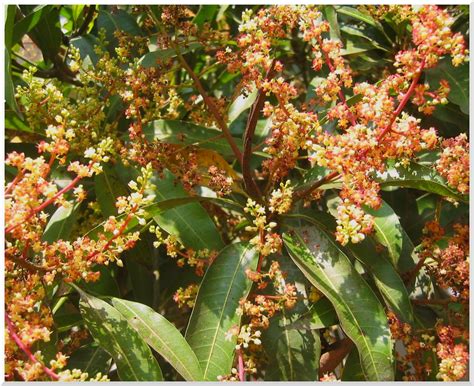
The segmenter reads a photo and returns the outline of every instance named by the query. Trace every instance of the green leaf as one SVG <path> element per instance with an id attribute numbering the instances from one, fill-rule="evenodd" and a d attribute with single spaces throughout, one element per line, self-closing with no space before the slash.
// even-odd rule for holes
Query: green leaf
<path id="1" fill-rule="evenodd" d="M 361 21 L 374 27 L 378 29 L 383 29 L 380 23 L 374 19 L 369 15 L 361 12 L 355 8 L 350 6 L 342 6 L 336 8 L 336 11 L 341 14 L 348 16 L 356 20 Z"/>
<path id="2" fill-rule="evenodd" d="M 4 62 L 5 68 L 5 101 L 8 106 L 18 114 L 19 114 L 19 110 L 15 96 L 15 90 L 11 70 L 11 65 L 10 54 L 8 50 L 5 50 L 5 64 Z"/>
<path id="3" fill-rule="evenodd" d="M 389 257 L 394 265 L 397 266 L 403 249 L 403 241 L 402 228 L 398 216 L 390 206 L 383 200 L 381 207 L 377 210 L 368 207 L 364 207 L 365 212 L 374 216 L 375 238 L 383 245 L 387 248 Z"/>
<path id="4" fill-rule="evenodd" d="M 29 35 L 42 51 L 43 57 L 45 60 L 49 60 L 53 62 L 56 60 L 56 56 L 59 52 L 62 42 L 62 33 L 60 25 L 59 12 L 58 8 L 55 7 L 41 17 L 41 24 L 40 22 L 28 32 Z"/>
<path id="5" fill-rule="evenodd" d="M 308 313 L 308 317 L 311 329 L 320 329 L 329 327 L 334 325 L 338 323 L 338 317 L 333 305 L 331 303 L 328 298 L 324 297 L 311 306 Z"/>
<path id="6" fill-rule="evenodd" d="M 12 47 L 16 44 L 20 42 L 25 34 L 27 34 L 40 23 L 45 16 L 53 9 L 53 5 L 42 5 L 35 7 L 35 9 L 18 22 L 16 22 L 13 28 L 12 39 Z"/>
<path id="7" fill-rule="evenodd" d="M 203 376 L 202 371 L 196 356 L 184 338 L 174 325 L 161 315 L 146 305 L 117 298 L 112 298 L 112 305 L 127 319 L 129 323 L 149 345 L 172 365 L 183 377 L 187 381 L 203 381 Z"/>
<path id="8" fill-rule="evenodd" d="M 219 10 L 220 5 L 200 5 L 199 11 L 197 13 L 193 20 L 193 24 L 195 24 L 200 28 L 207 22 L 211 22 L 214 18 Z"/>
<path id="9" fill-rule="evenodd" d="M 342 374 L 341 381 L 365 381 L 365 379 L 360 362 L 359 355 L 357 349 L 354 347 L 349 354 L 345 362 Z"/>
<path id="10" fill-rule="evenodd" d="M 392 343 L 385 313 L 375 294 L 354 268 L 347 256 L 325 232 L 314 227 L 301 226 L 296 228 L 291 233 L 285 233 L 283 237 L 285 245 L 291 257 L 309 281 L 329 299 L 334 306 L 344 331 L 355 344 L 361 357 L 361 363 L 366 379 L 373 381 L 394 380 L 392 349 Z"/>
<path id="11" fill-rule="evenodd" d="M 90 60 L 90 62 L 94 65 L 98 62 L 98 57 L 94 50 L 94 46 L 99 45 L 98 39 L 94 35 L 90 34 L 80 36 L 76 37 L 70 40 L 70 44 L 78 49 L 80 53 L 81 59 L 84 61 Z"/>
<path id="12" fill-rule="evenodd" d="M 333 40 L 337 40 L 341 41 L 341 35 L 338 22 L 337 19 L 337 14 L 334 6 L 330 5 L 324 5 L 322 9 L 324 15 L 330 26 L 330 38 Z"/>
<path id="13" fill-rule="evenodd" d="M 5 113 L 5 129 L 10 129 L 31 133 L 34 131 L 12 110 L 6 110 Z M 7 83 L 5 87 L 8 87 Z M 8 82 L 8 80 L 5 81 Z M 6 98 L 7 100 L 7 95 Z"/>
<path id="14" fill-rule="evenodd" d="M 448 80 L 450 87 L 450 91 L 447 98 L 453 103 L 459 106 L 462 112 L 469 115 L 469 66 L 468 62 L 457 67 L 453 66 L 450 58 L 444 58 L 433 68 L 426 71 L 426 76 L 429 84 L 432 89 L 439 87 L 439 81 L 442 79 Z"/>
<path id="15" fill-rule="evenodd" d="M 467 202 L 469 196 L 460 194 L 460 193 L 450 188 L 444 178 L 439 175 L 434 169 L 414 162 L 412 162 L 407 168 L 403 167 L 389 167 L 384 173 L 377 173 L 375 180 L 380 183 L 381 187 L 393 186 L 416 189 L 432 193 L 451 198 L 458 201 Z"/>
<path id="16" fill-rule="evenodd" d="M 248 95 L 241 94 L 233 101 L 229 108 L 228 113 L 228 126 L 234 121 L 245 111 L 250 108 L 256 99 L 258 95 L 258 91 L 256 88 L 253 92 Z"/>
<path id="17" fill-rule="evenodd" d="M 189 203 L 166 211 L 166 212 L 152 216 L 158 225 L 168 233 L 176 236 L 185 247 L 197 250 L 207 249 L 212 250 L 220 250 L 224 245 L 215 225 L 211 218 L 202 206 L 198 203 Z M 167 170 L 165 170 L 163 179 L 153 181 L 157 188 L 155 192 L 158 201 L 189 196 L 182 186 L 176 181 L 172 173 Z"/>
<path id="18" fill-rule="evenodd" d="M 178 53 L 172 48 L 168 48 L 166 49 L 155 49 L 141 57 L 138 63 L 141 66 L 145 68 L 155 67 L 159 62 L 176 57 Z M 201 47 L 201 44 L 196 42 L 192 42 L 185 47 L 180 49 L 180 54 L 185 54 L 190 52 Z M 151 46 L 152 50 L 155 47 Z"/>
<path id="19" fill-rule="evenodd" d="M 99 372 L 104 375 L 106 375 L 110 366 L 110 355 L 105 350 L 93 343 L 80 347 L 71 354 L 67 364 L 67 369 L 79 369 L 83 372 L 87 372 L 90 377 L 95 376 Z"/>
<path id="20" fill-rule="evenodd" d="M 67 208 L 60 206 L 55 212 L 50 219 L 48 223 L 45 228 L 42 238 L 42 240 L 51 243 L 60 239 L 64 240 L 68 240 L 71 231 L 76 219 L 76 215 L 78 210 L 80 206 L 80 202 Z"/>
<path id="21" fill-rule="evenodd" d="M 265 374 L 265 380 L 292 381 L 313 381 L 318 379 L 319 367 L 319 362 L 321 347 L 319 333 L 311 324 L 311 320 L 301 316 L 310 313 L 308 301 L 300 301 L 290 310 L 283 310 L 271 319 L 269 328 L 262 333 L 263 346 L 267 354 L 269 361 Z M 287 255 L 280 255 L 272 259 L 279 262 L 281 270 L 287 275 L 284 279 L 286 283 L 295 283 L 298 292 L 302 297 L 307 297 L 306 288 L 310 286 L 303 274 Z"/>
<path id="22" fill-rule="evenodd" d="M 112 167 L 105 165 L 103 172 L 95 176 L 95 187 L 96 197 L 103 216 L 108 217 L 117 214 L 117 209 L 115 205 L 116 201 L 119 196 L 125 196 L 129 194 L 129 191 L 127 187 L 120 179 L 116 171 Z"/>
<path id="23" fill-rule="evenodd" d="M 10 52 L 12 47 L 13 47 L 13 31 L 15 23 L 15 19 L 17 12 L 17 5 L 6 5 L 5 32 L 5 49 L 9 52 Z"/>
<path id="24" fill-rule="evenodd" d="M 168 143 L 183 145 L 192 145 L 217 151 L 220 154 L 225 157 L 233 156 L 233 152 L 227 141 L 223 136 L 221 131 L 193 124 L 188 122 L 172 120 L 155 120 L 144 126 L 143 131 L 147 140 L 151 141 L 155 139 Z M 242 149 L 242 140 L 236 139 L 237 145 Z"/>
<path id="25" fill-rule="evenodd" d="M 291 318 L 286 310 L 282 310 L 281 315 L 274 317 L 268 329 L 265 333 L 266 338 L 264 341 L 266 351 L 271 359 L 265 375 L 265 380 L 276 381 L 314 381 L 318 380 L 319 366 L 319 361 L 321 350 L 319 331 L 312 328 L 308 320 L 300 321 L 296 323 L 291 323 Z"/>
<path id="26" fill-rule="evenodd" d="M 229 374 L 232 368 L 236 339 L 226 340 L 225 334 L 233 327 L 240 324 L 241 317 L 235 312 L 239 305 L 239 300 L 247 296 L 253 283 L 246 277 L 245 269 L 256 270 L 258 255 L 254 249 L 246 243 L 238 243 L 229 245 L 223 249 L 206 272 L 200 287 L 185 335 L 186 339 L 196 355 L 203 370 L 204 379 L 210 381 L 217 381 L 217 376 Z"/>
<path id="27" fill-rule="evenodd" d="M 412 307 L 408 292 L 403 281 L 385 253 L 381 252 L 377 252 L 377 246 L 372 237 L 367 237 L 363 242 L 356 244 L 349 244 L 348 248 L 358 260 L 362 262 L 367 270 L 371 273 L 374 278 L 376 285 L 388 306 L 396 313 L 399 318 L 405 322 L 412 324 L 414 320 Z"/>
<path id="28" fill-rule="evenodd" d="M 359 261 L 364 264 L 364 268 L 373 276 L 375 283 L 386 303 L 401 319 L 409 323 L 413 323 L 413 312 L 407 289 L 399 274 L 387 255 L 387 251 L 378 251 L 377 244 L 370 235 L 364 240 L 358 244 L 348 243 L 344 249 Z M 335 231 L 336 225 L 335 219 L 325 213 L 320 212 L 306 211 L 309 215 L 301 214 L 290 216 L 290 218 L 301 218 L 330 233 Z M 400 256 L 399 265 L 403 264 L 407 264 L 406 259 L 412 257 L 402 255 L 405 253 L 412 253 L 413 249 L 413 245 L 401 227 L 404 243 Z"/>
<path id="29" fill-rule="evenodd" d="M 117 42 L 117 38 L 114 36 L 114 32 L 118 30 L 129 34 L 133 36 L 137 35 L 141 36 L 142 32 L 133 16 L 122 9 L 118 9 L 112 13 L 108 11 L 101 9 L 99 12 L 96 22 L 96 25 L 98 29 L 104 28 L 106 32 L 106 38 L 109 43 L 113 46 L 115 46 Z"/>
<path id="30" fill-rule="evenodd" d="M 113 307 L 106 302 L 98 298 L 94 297 L 75 287 L 79 292 L 81 297 L 80 304 L 80 309 L 87 327 L 98 344 L 112 356 L 116 365 L 120 380 L 125 381 L 158 381 L 163 380 L 161 370 L 150 349 L 137 332 L 132 328 L 124 317 Z"/>

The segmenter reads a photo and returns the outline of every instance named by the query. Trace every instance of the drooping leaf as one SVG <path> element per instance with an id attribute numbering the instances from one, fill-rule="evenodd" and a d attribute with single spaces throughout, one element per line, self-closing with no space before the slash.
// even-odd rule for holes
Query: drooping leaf
<path id="1" fill-rule="evenodd" d="M 234 121 L 245 111 L 251 107 L 258 95 L 258 90 L 254 90 L 253 92 L 248 95 L 243 94 L 238 96 L 232 103 L 229 108 L 228 113 L 228 123 L 229 125 Z"/>
<path id="2" fill-rule="evenodd" d="M 410 299 L 406 288 L 403 281 L 397 272 L 394 266 L 383 251 L 377 253 L 377 247 L 372 237 L 368 237 L 359 244 L 349 244 L 348 249 L 353 252 L 356 258 L 364 264 L 368 271 L 372 273 L 377 287 L 381 293 L 388 306 L 394 311 L 401 320 L 408 323 L 413 323 L 413 313 Z"/>
<path id="3" fill-rule="evenodd" d="M 393 264 L 397 267 L 403 248 L 403 240 L 402 228 L 398 216 L 390 206 L 384 201 L 382 201 L 381 207 L 377 210 L 367 207 L 364 208 L 367 213 L 371 214 L 374 218 L 375 238 L 383 245 L 387 248 L 388 254 Z"/>
<path id="4" fill-rule="evenodd" d="M 172 48 L 167 48 L 165 49 L 155 49 L 141 57 L 138 63 L 141 66 L 145 68 L 155 67 L 159 62 L 176 57 L 178 53 Z M 185 54 L 195 50 L 201 47 L 201 43 L 194 42 L 189 44 L 185 47 L 180 49 L 180 54 Z"/>
<path id="5" fill-rule="evenodd" d="M 409 323 L 413 323 L 413 315 L 411 303 L 409 297 L 409 292 L 397 271 L 397 267 L 391 262 L 386 250 L 378 250 L 377 244 L 372 236 L 367 236 L 365 240 L 356 244 L 348 243 L 343 250 L 350 254 L 363 264 L 364 269 L 373 276 L 375 283 L 386 303 L 401 319 Z M 323 212 L 308 212 L 308 215 L 300 214 L 294 216 L 303 219 L 319 228 L 324 230 L 329 233 L 334 232 L 336 227 L 335 219 Z M 400 262 L 407 263 L 408 256 L 401 255 L 408 252 L 408 250 L 411 246 L 413 252 L 413 246 L 410 240 L 406 240 L 403 236 L 404 231 L 401 227 L 402 232 L 402 236 L 406 243 L 401 253 Z"/>
<path id="6" fill-rule="evenodd" d="M 67 240 L 71 232 L 73 226 L 76 219 L 76 215 L 80 205 L 81 204 L 77 203 L 67 208 L 60 206 L 51 217 L 48 223 L 45 228 L 42 238 L 42 240 L 51 243 L 57 240 Z"/>
<path id="7" fill-rule="evenodd" d="M 28 34 L 35 26 L 39 24 L 46 15 L 53 9 L 53 5 L 38 5 L 33 11 L 28 14 L 22 19 L 15 23 L 12 32 L 12 40 L 11 42 L 12 46 L 20 42 L 24 35 Z"/>
<path id="8" fill-rule="evenodd" d="M 186 339 L 197 357 L 203 371 L 204 380 L 216 381 L 218 376 L 229 374 L 232 367 L 235 348 L 235 338 L 226 341 L 226 334 L 233 326 L 239 326 L 241 318 L 236 312 L 241 298 L 246 297 L 250 289 L 252 282 L 246 277 L 245 269 L 256 269 L 258 253 L 247 243 L 230 244 L 222 250 L 214 262 L 207 270 L 201 284 L 185 335 Z"/>
<path id="9" fill-rule="evenodd" d="M 206 4 L 204 5 L 200 5 L 199 11 L 197 13 L 193 20 L 193 23 L 197 25 L 200 29 L 206 22 L 210 22 L 214 19 L 216 15 L 219 10 L 219 5 L 214 5 Z"/>
<path id="10" fill-rule="evenodd" d="M 189 203 L 152 216 L 158 225 L 168 233 L 176 236 L 181 243 L 186 247 L 196 250 L 208 249 L 211 250 L 220 250 L 224 245 L 220 236 L 214 223 L 202 206 L 198 203 Z M 153 181 L 157 188 L 155 193 L 158 201 L 177 198 L 188 197 L 189 195 L 179 183 L 175 179 L 172 173 L 165 169 L 164 178 Z"/>
<path id="11" fill-rule="evenodd" d="M 336 7 L 336 11 L 341 14 L 348 16 L 356 20 L 361 21 L 371 26 L 381 29 L 382 27 L 378 21 L 377 21 L 369 15 L 361 12 L 354 7 L 350 6 L 339 6 L 341 7 Z"/>
<path id="12" fill-rule="evenodd" d="M 318 381 L 319 361 L 321 350 L 319 331 L 312 328 L 308 320 L 291 323 L 291 318 L 286 310 L 282 310 L 281 315 L 272 320 L 271 325 L 265 333 L 268 339 L 264 340 L 265 348 L 270 358 L 270 362 L 265 375 L 265 380 L 274 381 Z"/>
<path id="13" fill-rule="evenodd" d="M 79 369 L 83 372 L 87 372 L 91 378 L 100 372 L 103 375 L 107 375 L 110 364 L 111 356 L 102 348 L 93 342 L 78 349 L 71 354 L 67 364 L 67 369 Z"/>
<path id="14" fill-rule="evenodd" d="M 361 382 L 365 381 L 364 374 L 361 367 L 359 356 L 357 349 L 354 347 L 351 351 L 346 359 L 342 373 L 341 380 L 344 381 L 359 381 Z"/>
<path id="15" fill-rule="evenodd" d="M 443 59 L 433 68 L 426 71 L 426 75 L 429 83 L 432 89 L 439 87 L 439 82 L 443 79 L 449 81 L 450 91 L 447 98 L 453 103 L 458 105 L 463 113 L 469 114 L 469 64 L 465 63 L 456 67 L 452 65 L 450 57 Z"/>
<path id="16" fill-rule="evenodd" d="M 142 35 L 142 32 L 137 23 L 134 17 L 129 13 L 122 9 L 115 10 L 113 13 L 103 9 L 101 9 L 96 20 L 96 25 L 98 30 L 104 28 L 106 32 L 106 38 L 109 43 L 114 47 L 117 43 L 117 39 L 114 35 L 115 31 L 121 31 L 129 34 L 133 36 Z"/>
<path id="17" fill-rule="evenodd" d="M 99 44 L 98 39 L 94 35 L 90 34 L 80 36 L 76 37 L 70 40 L 70 44 L 78 49 L 80 53 L 81 59 L 84 61 L 90 60 L 90 63 L 94 65 L 98 62 L 98 57 L 94 50 L 94 46 Z"/>
<path id="18" fill-rule="evenodd" d="M 333 305 L 331 303 L 326 297 L 324 297 L 311 306 L 308 313 L 307 317 L 310 323 L 310 327 L 313 329 L 320 329 L 329 327 L 334 325 L 338 323 L 338 318 Z"/>
<path id="19" fill-rule="evenodd" d="M 62 33 L 60 25 L 59 9 L 55 7 L 41 16 L 41 22 L 38 22 L 35 27 L 30 30 L 28 34 L 41 50 L 44 58 L 47 60 L 54 62 L 56 60 L 56 56 L 59 52 L 62 42 Z"/>
<path id="20" fill-rule="evenodd" d="M 307 226 L 300 226 L 283 235 L 285 246 L 293 260 L 310 282 L 328 298 L 334 306 L 343 329 L 356 346 L 360 354 L 362 367 L 367 380 L 394 380 L 392 350 L 392 342 L 384 310 L 374 293 L 351 264 L 348 258 L 331 238 L 323 230 Z"/>
<path id="21" fill-rule="evenodd" d="M 129 323 L 149 345 L 172 365 L 183 377 L 187 381 L 203 381 L 203 376 L 202 371 L 196 356 L 184 338 L 174 325 L 161 315 L 146 305 L 117 298 L 112 298 L 112 305 L 127 319 Z"/>
<path id="22" fill-rule="evenodd" d="M 152 352 L 146 343 L 134 329 L 129 324 L 122 314 L 106 302 L 98 298 L 92 296 L 78 289 L 81 296 L 80 309 L 87 327 L 98 344 L 111 355 L 117 367 L 120 380 L 125 381 L 158 381 L 163 379 L 160 367 L 153 356 Z"/>
<path id="23" fill-rule="evenodd" d="M 12 110 L 9 109 L 5 111 L 5 129 L 17 130 L 20 131 L 32 133 L 34 131 Z M 4 85 L 8 88 L 10 86 Z M 6 82 L 8 81 L 7 79 Z"/>
<path id="24" fill-rule="evenodd" d="M 418 163 L 413 162 L 407 167 L 389 167 L 384 173 L 377 173 L 375 180 L 380 183 L 381 187 L 393 186 L 416 189 L 437 194 L 441 196 L 452 198 L 458 201 L 466 202 L 468 197 L 459 193 L 448 186 L 447 183 L 434 169 Z"/>
<path id="25" fill-rule="evenodd" d="M 155 120 L 144 126 L 143 131 L 148 141 L 155 139 L 168 143 L 183 145 L 192 145 L 203 148 L 214 150 L 225 157 L 232 156 L 233 152 L 227 141 L 223 136 L 221 131 L 193 124 L 188 122 L 171 120 Z M 242 140 L 236 139 L 237 144 L 241 149 L 242 145 Z"/>
<path id="26" fill-rule="evenodd" d="M 311 324 L 311 318 L 302 316 L 309 313 L 312 306 L 307 300 L 297 302 L 293 308 L 288 310 L 284 309 L 270 320 L 270 327 L 262 333 L 262 339 L 269 361 L 265 374 L 265 380 L 292 381 L 313 381 L 318 379 L 320 353 L 321 349 L 319 333 Z M 286 273 L 285 283 L 295 284 L 297 292 L 303 297 L 307 297 L 307 290 L 310 286 L 305 277 L 287 255 L 280 255 L 272 259 L 280 264 L 281 271 Z"/>
<path id="27" fill-rule="evenodd" d="M 15 112 L 12 114 L 19 114 L 19 110 L 15 95 L 14 85 L 12 77 L 11 69 L 11 65 L 10 54 L 8 50 L 5 50 L 5 64 L 4 62 L 5 68 L 5 103 Z"/>
<path id="28" fill-rule="evenodd" d="M 324 15 L 330 26 L 330 38 L 332 39 L 341 41 L 341 35 L 338 22 L 337 19 L 337 14 L 335 9 L 333 5 L 325 5 L 322 10 Z"/>
<path id="29" fill-rule="evenodd" d="M 112 167 L 104 166 L 104 171 L 101 173 L 95 176 L 95 187 L 96 197 L 102 213 L 106 217 L 118 214 L 117 213 L 117 209 L 115 205 L 116 199 L 120 196 L 124 196 L 129 194 L 127 187 L 120 179 L 116 172 Z"/>

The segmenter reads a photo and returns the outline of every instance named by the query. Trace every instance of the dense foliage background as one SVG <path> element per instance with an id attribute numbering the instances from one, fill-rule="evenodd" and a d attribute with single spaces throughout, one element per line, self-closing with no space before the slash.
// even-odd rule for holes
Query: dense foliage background
<path id="1" fill-rule="evenodd" d="M 459 380 L 466 376 L 469 339 L 469 230 L 468 225 L 469 149 L 468 6 L 240 6 L 226 5 L 164 6 L 8 5 L 5 29 L 5 149 L 5 276 L 6 380 Z"/>

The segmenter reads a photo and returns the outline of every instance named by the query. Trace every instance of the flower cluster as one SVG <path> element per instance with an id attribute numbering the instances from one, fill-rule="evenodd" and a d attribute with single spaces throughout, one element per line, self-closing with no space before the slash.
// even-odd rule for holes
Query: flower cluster
<path id="1" fill-rule="evenodd" d="M 253 301 L 246 299 L 241 299 L 238 312 L 247 315 L 250 319 L 250 325 L 254 327 L 260 327 L 265 329 L 269 326 L 270 318 L 283 309 L 290 309 L 294 307 L 297 301 L 296 285 L 290 283 L 286 283 L 285 279 L 285 275 L 281 270 L 278 261 L 273 261 L 267 273 L 263 273 L 247 270 L 246 274 L 249 279 L 258 284 L 258 289 L 264 289 L 271 281 L 275 295 L 265 295 L 267 294 L 256 295 Z"/>
<path id="2" fill-rule="evenodd" d="M 439 159 L 436 164 L 436 168 L 439 173 L 448 180 L 448 183 L 460 192 L 464 194 L 468 193 L 469 189 L 469 143 L 465 134 L 461 134 L 455 138 L 445 139 L 442 144 L 443 150 Z"/>
<path id="3" fill-rule="evenodd" d="M 439 371 L 436 378 L 443 381 L 457 381 L 463 378 L 466 373 L 469 359 L 469 354 L 467 346 L 462 343 L 456 343 L 454 339 L 463 334 L 462 331 L 457 330 L 449 326 L 438 325 L 437 332 L 440 341 L 438 344 L 436 349 L 437 355 L 441 360 L 439 367 Z"/>
<path id="4" fill-rule="evenodd" d="M 247 226 L 244 230 L 251 232 L 257 232 L 257 235 L 250 240 L 251 244 L 255 245 L 257 249 L 262 256 L 267 256 L 280 250 L 282 245 L 282 241 L 280 235 L 271 231 L 278 225 L 274 222 L 267 223 L 267 219 L 265 207 L 264 207 L 249 198 L 244 211 L 248 213 L 254 218 L 253 222 L 253 226 Z"/>
<path id="5" fill-rule="evenodd" d="M 191 284 L 185 288 L 179 288 L 173 296 L 173 300 L 177 303 L 179 308 L 186 306 L 190 308 L 194 307 L 195 302 L 199 287 L 197 284 Z"/>
<path id="6" fill-rule="evenodd" d="M 346 245 L 350 241 L 353 243 L 357 243 L 361 241 L 365 238 L 365 234 L 370 233 L 373 227 L 374 221 L 373 217 L 371 215 L 367 214 L 359 207 L 353 204 L 348 199 L 344 199 L 337 209 L 337 219 L 336 238 L 342 245 Z"/>

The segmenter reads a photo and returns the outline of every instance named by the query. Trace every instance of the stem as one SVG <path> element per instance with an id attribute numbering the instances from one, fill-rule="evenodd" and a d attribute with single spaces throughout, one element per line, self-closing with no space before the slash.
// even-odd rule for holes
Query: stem
<path id="1" fill-rule="evenodd" d="M 52 379 L 58 381 L 59 377 L 55 372 L 40 362 L 31 352 L 29 348 L 25 345 L 17 334 L 14 325 L 9 316 L 5 312 L 5 319 L 7 326 L 9 334 L 14 341 L 17 345 L 26 355 L 32 362 L 37 363 L 41 363 L 43 367 L 43 371 Z"/>
<path id="2" fill-rule="evenodd" d="M 342 91 L 342 89 L 340 89 L 338 93 L 339 98 L 347 110 L 349 114 L 349 118 L 351 122 L 351 123 L 354 127 L 357 123 L 353 115 L 348 106 L 344 95 Z M 323 50 L 322 49 L 322 43 L 323 43 L 321 38 L 319 35 L 318 40 L 318 42 L 321 48 L 321 51 L 323 51 L 326 63 L 332 73 L 334 71 L 334 67 L 330 59 L 328 54 Z"/>
<path id="3" fill-rule="evenodd" d="M 263 107 L 265 98 L 265 92 L 260 88 L 257 98 L 254 103 L 248 118 L 244 136 L 244 149 L 242 157 L 242 172 L 245 185 L 246 188 L 252 198 L 257 199 L 261 197 L 261 192 L 253 178 L 250 166 L 250 161 L 252 153 L 252 142 L 259 115 Z M 273 76 L 275 59 L 273 60 L 267 73 L 265 78 L 268 80 Z"/>
<path id="4" fill-rule="evenodd" d="M 245 380 L 245 370 L 244 366 L 242 349 L 239 349 L 238 352 L 238 365 L 239 377 L 240 381 L 244 382 Z"/>
<path id="5" fill-rule="evenodd" d="M 105 245 L 101 251 L 97 250 L 93 252 L 86 257 L 86 260 L 90 260 L 98 254 L 107 251 L 110 247 L 113 241 L 123 234 L 130 221 L 132 220 L 133 216 L 133 214 L 137 211 L 138 207 L 139 206 L 135 206 L 128 215 L 119 229 L 119 232 L 111 238 L 108 241 Z"/>
<path id="6" fill-rule="evenodd" d="M 174 41 L 170 39 L 170 44 L 175 51 L 178 59 L 181 64 L 192 79 L 198 91 L 203 98 L 204 102 L 215 119 L 219 127 L 223 133 L 233 152 L 242 166 L 242 155 L 232 136 L 226 123 L 223 119 L 217 108 L 213 102 L 209 97 L 198 77 L 186 61 L 180 52 L 178 45 Z M 165 32 L 160 22 L 156 17 L 150 8 L 150 15 L 153 19 L 157 27 L 161 32 Z"/>
<path id="7" fill-rule="evenodd" d="M 5 195 L 9 194 L 19 181 L 20 181 L 24 174 L 24 170 L 22 168 L 17 174 L 14 179 L 10 184 L 5 191 Z"/>

